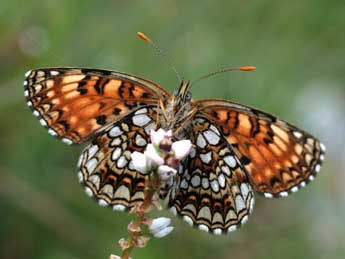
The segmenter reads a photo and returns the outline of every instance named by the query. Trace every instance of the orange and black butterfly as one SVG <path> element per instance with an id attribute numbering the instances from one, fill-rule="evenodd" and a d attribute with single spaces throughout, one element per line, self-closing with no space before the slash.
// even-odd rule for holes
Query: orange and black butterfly
<path id="1" fill-rule="evenodd" d="M 175 139 L 190 139 L 194 145 L 193 151 L 179 166 L 178 173 L 167 195 L 168 205 L 173 213 L 180 216 L 188 223 L 210 233 L 219 234 L 233 231 L 246 222 L 253 209 L 254 203 L 254 191 L 268 198 L 277 197 L 284 197 L 311 182 L 320 171 L 324 156 L 325 146 L 308 133 L 267 113 L 243 105 L 220 99 L 193 100 L 189 90 L 190 82 L 182 82 L 176 93 L 172 94 L 157 84 L 142 78 L 119 72 L 94 69 L 74 68 L 43 68 L 27 72 L 24 84 L 26 101 L 33 113 L 50 134 L 69 144 L 81 144 L 91 142 L 83 151 L 78 162 L 78 176 L 87 194 L 97 200 L 101 206 L 108 206 L 121 211 L 142 203 L 148 176 L 134 170 L 130 154 L 135 151 L 143 152 L 149 141 L 150 130 L 160 128 L 173 130 Z"/>

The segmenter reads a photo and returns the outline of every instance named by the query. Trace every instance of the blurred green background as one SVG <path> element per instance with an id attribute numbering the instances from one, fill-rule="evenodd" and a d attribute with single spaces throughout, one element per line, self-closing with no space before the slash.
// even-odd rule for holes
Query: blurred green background
<path id="1" fill-rule="evenodd" d="M 121 237 L 127 236 L 126 227 L 131 218 L 127 214 L 104 209 L 88 198 L 78 183 L 75 170 L 77 160 L 82 147 L 69 147 L 48 135 L 28 109 L 24 100 L 22 84 L 26 70 L 39 67 L 64 66 L 82 66 L 118 70 L 152 79 L 171 91 L 179 85 L 171 68 L 164 63 L 149 46 L 135 36 L 137 31 L 143 31 L 149 35 L 167 52 L 182 75 L 189 80 L 221 68 L 242 65 L 256 65 L 258 71 L 250 73 L 233 72 L 205 80 L 194 86 L 192 90 L 195 99 L 221 97 L 263 109 L 300 126 L 320 138 L 327 145 L 326 161 L 320 176 L 306 188 L 284 199 L 270 200 L 257 196 L 255 210 L 248 223 L 238 231 L 227 236 L 213 236 L 193 229 L 177 218 L 173 218 L 174 231 L 167 238 L 151 240 L 147 248 L 134 250 L 133 258 L 219 258 L 223 259 L 276 258 L 345 258 L 345 139 L 345 1 L 303 0 L 279 1 L 268 0 L 196 1 L 145 1 L 141 0 L 123 1 L 78 1 L 56 0 L 38 1 L 2 0 L 0 4 L 0 243 L 0 258 L 8 259 L 27 258 L 44 259 L 107 258 L 111 253 L 120 254 L 117 242 Z M 172 215 L 165 211 L 153 215 Z"/>

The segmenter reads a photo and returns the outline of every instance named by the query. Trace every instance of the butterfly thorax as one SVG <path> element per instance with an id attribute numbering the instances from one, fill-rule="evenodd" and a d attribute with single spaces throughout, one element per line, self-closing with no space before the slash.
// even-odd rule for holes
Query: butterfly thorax
<path id="1" fill-rule="evenodd" d="M 190 118 L 194 115 L 194 110 L 191 102 L 192 98 L 191 94 L 188 90 L 189 86 L 189 82 L 181 82 L 179 89 L 169 98 L 165 101 L 162 101 L 160 106 L 161 110 L 159 121 L 161 127 L 167 130 L 171 129 L 177 136 L 178 138 L 184 135 L 181 130 L 183 125 L 183 130 L 188 130 Z"/>

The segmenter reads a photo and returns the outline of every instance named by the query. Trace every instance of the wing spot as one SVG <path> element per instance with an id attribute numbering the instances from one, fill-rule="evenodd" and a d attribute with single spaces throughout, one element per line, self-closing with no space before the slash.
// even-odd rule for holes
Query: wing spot
<path id="1" fill-rule="evenodd" d="M 207 144 L 204 138 L 201 133 L 199 133 L 197 139 L 197 146 L 201 148 L 204 148 L 206 145 Z"/>
<path id="2" fill-rule="evenodd" d="M 209 232 L 209 230 L 208 226 L 207 226 L 204 224 L 200 224 L 199 226 L 198 224 L 198 229 L 205 232 Z"/>
<path id="3" fill-rule="evenodd" d="M 224 158 L 225 163 L 231 167 L 231 168 L 235 168 L 237 164 L 235 159 L 234 156 L 229 155 L 225 157 Z"/>
<path id="4" fill-rule="evenodd" d="M 85 189 L 84 189 L 86 194 L 90 197 L 93 197 L 93 193 L 91 189 L 89 187 L 85 187 Z"/>
<path id="5" fill-rule="evenodd" d="M 229 227 L 227 231 L 229 233 L 233 232 L 237 230 L 237 226 L 235 225 L 233 225 Z"/>
<path id="6" fill-rule="evenodd" d="M 109 135 L 112 137 L 116 137 L 122 134 L 123 134 L 123 130 L 122 132 L 118 126 L 115 126 L 117 127 L 113 127 L 109 132 Z"/>
<path id="7" fill-rule="evenodd" d="M 183 218 L 183 220 L 189 224 L 191 226 L 193 226 L 193 222 L 192 218 L 186 215 L 184 215 Z"/>
<path id="8" fill-rule="evenodd" d="M 326 150 L 326 146 L 322 143 L 320 143 L 320 147 L 323 152 L 327 151 Z"/>
<path id="9" fill-rule="evenodd" d="M 132 119 L 134 125 L 141 127 L 145 126 L 147 123 L 151 121 L 151 118 L 145 114 L 138 114 L 140 115 L 135 115 Z"/>
<path id="10" fill-rule="evenodd" d="M 295 131 L 294 130 L 293 135 L 298 139 L 300 139 L 303 135 L 301 132 Z"/>
<path id="11" fill-rule="evenodd" d="M 114 211 L 125 211 L 126 209 L 127 208 L 123 205 L 117 204 L 119 205 L 114 205 L 113 208 Z"/>
<path id="12" fill-rule="evenodd" d="M 288 196 L 288 192 L 284 191 L 282 192 L 281 192 L 278 194 L 282 197 L 287 197 Z"/>
<path id="13" fill-rule="evenodd" d="M 220 137 L 214 132 L 210 130 L 208 130 L 203 133 L 203 134 L 207 141 L 212 145 L 217 145 L 219 143 L 220 139 Z"/>
<path id="14" fill-rule="evenodd" d="M 264 195 L 264 197 L 269 198 L 273 198 L 273 195 L 270 193 L 263 193 Z"/>
<path id="15" fill-rule="evenodd" d="M 61 141 L 68 145 L 74 144 L 73 143 L 70 139 L 64 138 L 62 138 Z"/>
<path id="16" fill-rule="evenodd" d="M 213 233 L 216 235 L 221 235 L 222 233 L 222 229 L 218 228 L 217 228 L 213 230 Z"/>
<path id="17" fill-rule="evenodd" d="M 295 193 L 296 192 L 298 191 L 298 187 L 296 186 L 295 186 L 291 188 L 291 192 Z"/>
<path id="18" fill-rule="evenodd" d="M 211 162 L 212 158 L 212 153 L 211 151 L 205 154 L 200 154 L 200 158 L 203 163 L 208 164 Z"/>

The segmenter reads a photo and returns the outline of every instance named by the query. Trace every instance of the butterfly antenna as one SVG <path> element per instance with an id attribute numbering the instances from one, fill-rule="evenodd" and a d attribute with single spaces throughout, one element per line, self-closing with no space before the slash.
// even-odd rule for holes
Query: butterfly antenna
<path id="1" fill-rule="evenodd" d="M 256 69 L 256 67 L 254 66 L 240 66 L 242 67 L 237 67 L 224 69 L 216 71 L 200 77 L 195 80 L 192 81 L 191 84 L 192 85 L 200 81 L 201 80 L 211 77 L 212 77 L 219 74 L 226 73 L 232 71 L 255 71 Z"/>
<path id="2" fill-rule="evenodd" d="M 143 40 L 149 43 L 157 52 L 171 67 L 176 75 L 180 83 L 184 80 L 183 79 L 178 72 L 175 67 L 176 66 L 173 66 L 171 61 L 161 49 L 151 40 L 148 36 L 141 32 L 137 32 L 137 35 Z"/>

